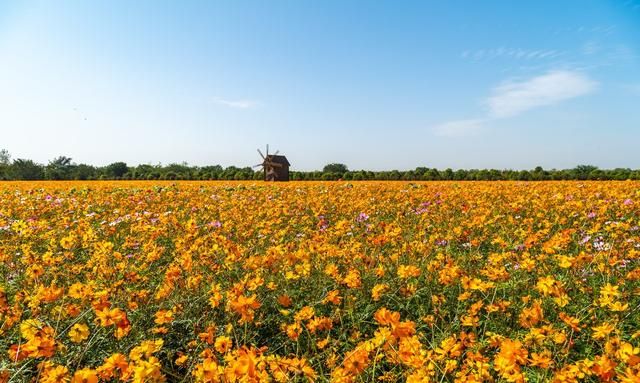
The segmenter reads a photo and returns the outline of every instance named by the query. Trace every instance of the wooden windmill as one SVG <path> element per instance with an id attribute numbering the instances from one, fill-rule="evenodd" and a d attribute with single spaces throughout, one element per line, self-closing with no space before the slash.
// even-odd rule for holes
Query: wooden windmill
<path id="1" fill-rule="evenodd" d="M 289 181 L 289 170 L 290 164 L 285 156 L 281 155 L 278 155 L 279 151 L 277 151 L 273 154 L 269 154 L 269 147 L 267 143 L 265 156 L 258 148 L 257 150 L 262 158 L 263 162 L 254 166 L 255 167 L 262 167 L 264 172 L 264 181 Z"/>

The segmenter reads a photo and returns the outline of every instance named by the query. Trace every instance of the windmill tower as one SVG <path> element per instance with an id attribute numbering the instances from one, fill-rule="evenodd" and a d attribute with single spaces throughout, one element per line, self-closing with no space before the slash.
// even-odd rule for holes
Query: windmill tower
<path id="1" fill-rule="evenodd" d="M 278 155 L 279 151 L 277 151 L 273 154 L 269 154 L 269 147 L 267 143 L 265 156 L 258 148 L 257 150 L 262 158 L 263 162 L 254 166 L 255 167 L 262 167 L 264 172 L 264 181 L 289 181 L 289 171 L 290 163 L 284 155 Z"/>

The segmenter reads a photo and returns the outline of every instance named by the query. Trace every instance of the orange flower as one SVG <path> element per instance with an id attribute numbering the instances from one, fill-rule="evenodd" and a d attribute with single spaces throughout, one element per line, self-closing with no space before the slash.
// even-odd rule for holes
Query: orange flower
<path id="1" fill-rule="evenodd" d="M 346 371 L 352 374 L 358 374 L 364 370 L 368 366 L 369 362 L 369 354 L 366 350 L 362 349 L 356 349 L 348 354 L 345 358 L 343 362 L 343 366 Z"/>
<path id="2" fill-rule="evenodd" d="M 225 375 L 227 380 L 234 382 L 242 378 L 252 382 L 256 378 L 257 374 L 256 366 L 257 360 L 257 356 L 254 350 L 240 349 L 237 356 L 229 364 L 225 371 Z"/>
<path id="3" fill-rule="evenodd" d="M 614 361 L 611 360 L 605 355 L 601 356 L 594 357 L 594 364 L 591 369 L 602 381 L 611 381 L 611 380 L 615 374 L 615 369 L 617 365 Z"/>
<path id="4" fill-rule="evenodd" d="M 538 324 L 544 317 L 543 311 L 539 300 L 536 300 L 532 306 L 533 307 L 523 309 L 519 316 L 519 321 L 520 325 L 526 328 L 532 327 Z"/>
<path id="5" fill-rule="evenodd" d="M 280 295 L 277 300 L 280 305 L 286 308 L 290 307 L 292 305 L 292 301 L 290 297 L 289 296 L 285 294 L 286 295 Z"/>
<path id="6" fill-rule="evenodd" d="M 389 325 L 397 324 L 400 319 L 400 314 L 397 312 L 390 311 L 385 308 L 381 308 L 374 314 L 374 318 L 379 324 L 384 326 Z"/>
<path id="7" fill-rule="evenodd" d="M 340 292 L 337 290 L 332 290 L 327 293 L 327 294 L 325 298 L 323 299 L 323 303 L 331 303 L 335 305 L 340 305 L 342 301 L 342 297 L 340 296 Z"/>
<path id="8" fill-rule="evenodd" d="M 500 345 L 500 350 L 494 360 L 494 369 L 499 372 L 503 378 L 510 382 L 521 383 L 525 381 L 523 374 L 521 372 L 520 366 L 526 364 L 528 352 L 522 346 L 521 342 L 508 339 L 504 339 Z"/>
<path id="9" fill-rule="evenodd" d="M 255 310 L 261 307 L 260 301 L 258 302 L 255 294 L 249 297 L 241 295 L 234 300 L 230 303 L 232 310 L 241 316 L 240 322 L 249 322 L 253 321 Z"/>

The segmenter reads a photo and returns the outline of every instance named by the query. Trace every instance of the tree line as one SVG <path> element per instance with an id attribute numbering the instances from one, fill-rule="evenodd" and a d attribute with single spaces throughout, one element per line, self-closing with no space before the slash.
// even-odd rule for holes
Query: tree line
<path id="1" fill-rule="evenodd" d="M 46 164 L 41 164 L 29 159 L 12 159 L 7 150 L 0 150 L 0 180 L 259 180 L 263 179 L 263 172 L 249 167 L 242 168 L 231 166 L 225 168 L 219 165 L 203 166 L 191 166 L 185 163 L 177 164 L 159 165 L 142 164 L 130 167 L 124 162 L 115 162 L 105 166 L 96 166 L 73 162 L 71 158 L 62 156 L 53 159 Z M 290 171 L 291 180 L 406 180 L 410 181 L 427 180 L 584 180 L 640 180 L 640 169 L 633 170 L 628 168 L 602 169 L 589 165 L 580 165 L 570 169 L 544 169 L 539 166 L 531 170 L 463 169 L 439 169 L 424 167 L 419 167 L 413 170 L 370 171 L 366 170 L 349 170 L 346 165 L 338 163 L 327 164 L 321 171 Z"/>

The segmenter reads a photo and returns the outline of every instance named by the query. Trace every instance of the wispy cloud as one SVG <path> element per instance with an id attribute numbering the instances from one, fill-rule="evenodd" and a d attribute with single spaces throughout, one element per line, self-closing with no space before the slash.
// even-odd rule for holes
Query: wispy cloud
<path id="1" fill-rule="evenodd" d="M 633 83 L 631 84 L 624 84 L 620 87 L 623 89 L 636 95 L 640 95 L 640 83 Z"/>
<path id="2" fill-rule="evenodd" d="M 585 75 L 579 72 L 563 70 L 561 71 L 554 71 L 519 82 L 506 82 L 494 88 L 491 95 L 486 101 L 489 111 L 489 116 L 495 118 L 511 117 L 531 109 L 543 106 L 551 105 L 592 92 L 598 84 Z"/>
<path id="3" fill-rule="evenodd" d="M 448 121 L 432 128 L 434 135 L 450 137 L 458 137 L 474 135 L 481 131 L 484 124 L 488 121 L 513 117 L 535 108 L 557 104 L 563 101 L 591 93 L 597 87 L 597 83 L 582 72 L 566 70 L 555 70 L 523 80 L 517 81 L 513 80 L 507 81 L 493 88 L 490 95 L 483 102 L 487 109 L 486 116 L 480 118 Z"/>
<path id="4" fill-rule="evenodd" d="M 257 101 L 243 99 L 235 100 L 224 99 L 219 97 L 217 97 L 212 100 L 216 104 L 221 105 L 232 108 L 243 109 L 247 109 L 252 108 L 258 105 Z"/>
<path id="5" fill-rule="evenodd" d="M 585 25 L 575 26 L 569 26 L 558 28 L 552 28 L 551 32 L 556 35 L 561 34 L 583 34 L 603 36 L 608 36 L 614 33 L 618 26 L 612 24 L 610 25 L 599 25 L 589 26 Z"/>
<path id="6" fill-rule="evenodd" d="M 600 44 L 598 42 L 594 41 L 586 41 L 582 46 L 581 50 L 582 54 L 587 55 L 592 55 L 598 53 L 602 48 Z"/>
<path id="7" fill-rule="evenodd" d="M 634 11 L 640 11 L 640 2 L 636 0 L 626 0 L 623 4 L 624 6 L 629 8 L 633 10 Z"/>
<path id="8" fill-rule="evenodd" d="M 559 57 L 565 54 L 565 52 L 556 50 L 544 49 L 533 49 L 511 48 L 499 47 L 501 48 L 497 48 L 470 50 L 463 51 L 460 56 L 464 59 L 475 61 L 480 61 L 504 58 L 520 60 L 530 60 L 551 59 Z"/>
<path id="9" fill-rule="evenodd" d="M 456 137 L 467 136 L 475 134 L 481 129 L 483 120 L 478 119 L 469 119 L 463 120 L 450 121 L 439 125 L 433 128 L 433 131 L 435 135 L 447 137 Z"/>

